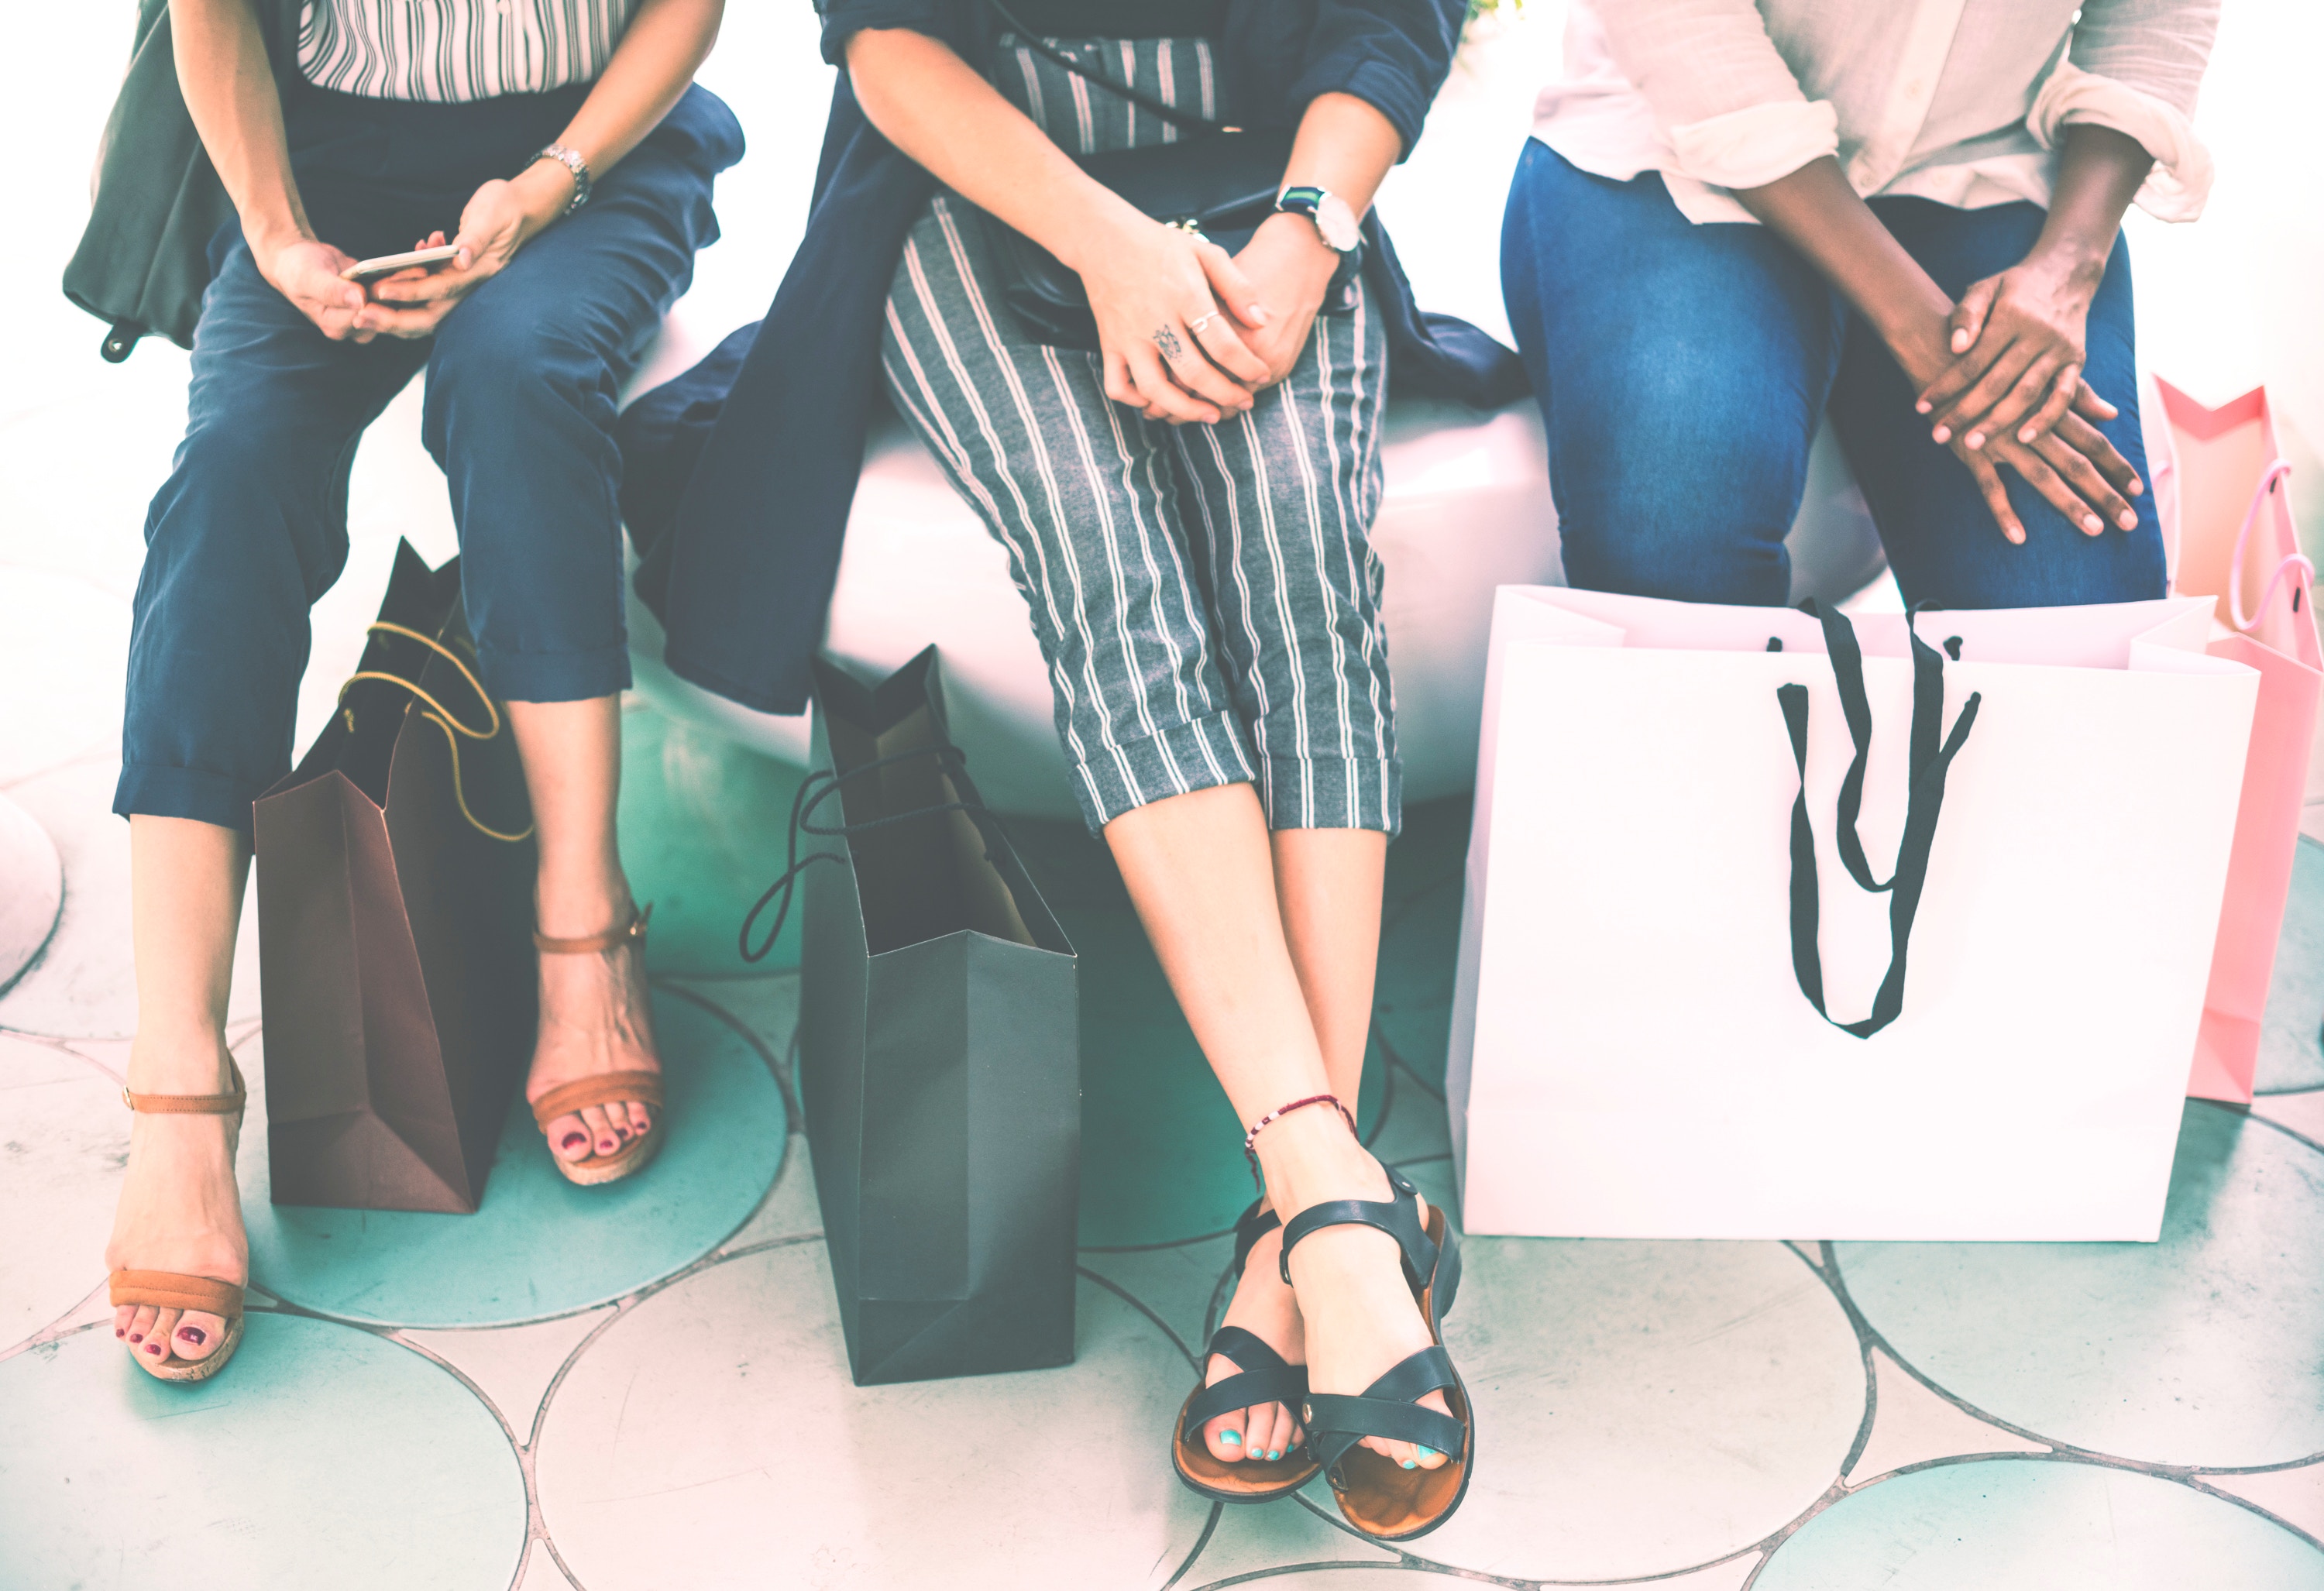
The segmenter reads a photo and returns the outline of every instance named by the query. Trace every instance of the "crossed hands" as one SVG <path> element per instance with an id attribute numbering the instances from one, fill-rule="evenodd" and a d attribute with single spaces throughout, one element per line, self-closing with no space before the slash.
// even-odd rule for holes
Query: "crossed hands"
<path id="1" fill-rule="evenodd" d="M 1209 424 L 1250 410 L 1258 393 L 1285 379 L 1300 357 L 1338 261 L 1304 216 L 1277 215 L 1263 224 L 1245 249 L 1233 255 L 1208 238 L 1139 216 L 1096 254 L 1082 272 L 1100 335 L 1106 395 L 1170 425 Z"/>
<path id="2" fill-rule="evenodd" d="M 2006 464 L 2089 536 L 2102 535 L 2109 524 L 2129 531 L 2138 521 L 2128 499 L 2144 490 L 2134 469 L 2091 422 L 2114 419 L 2119 412 L 2083 381 L 2087 312 L 2097 284 L 2032 258 L 2013 269 L 1973 283 L 1962 295 L 1948 320 L 1949 349 L 1906 363 L 1908 373 L 1925 382 L 1915 408 L 1932 419 L 1932 439 L 1950 447 L 1967 466 L 2007 540 L 2022 545 L 2025 532 L 2006 493 L 1997 465 Z M 1932 381 L 1923 372 L 1931 364 L 1942 364 Z"/>
<path id="3" fill-rule="evenodd" d="M 411 268 L 364 284 L 349 281 L 343 273 L 359 262 L 343 250 L 312 238 L 300 237 L 254 252 L 262 273 L 329 339 L 365 344 L 383 335 L 409 340 L 430 336 L 458 302 L 503 268 L 520 246 L 558 214 L 514 181 L 494 179 L 483 185 L 466 206 L 453 244 L 459 252 L 448 264 L 433 270 Z M 413 244 L 415 250 L 443 246 L 447 241 L 440 230 Z"/>

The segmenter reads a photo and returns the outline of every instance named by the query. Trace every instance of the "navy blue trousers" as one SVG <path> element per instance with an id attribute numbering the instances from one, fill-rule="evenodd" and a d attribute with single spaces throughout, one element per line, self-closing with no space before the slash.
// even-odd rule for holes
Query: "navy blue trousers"
<path id="1" fill-rule="evenodd" d="M 309 610 L 346 566 L 348 478 L 361 433 L 424 366 L 423 440 L 446 474 L 462 552 L 463 600 L 487 689 L 503 699 L 566 702 L 611 694 L 629 685 L 614 424 L 619 388 L 691 275 L 694 254 L 718 236 L 711 203 L 714 174 L 741 157 L 742 132 L 724 105 L 696 87 L 650 137 L 600 180 L 588 205 L 540 234 L 423 340 L 330 341 L 263 278 L 236 227 L 220 234 L 193 350 L 188 431 L 144 526 L 148 549 L 134 601 L 121 776 L 114 810 L 189 818 L 249 831 L 253 799 L 290 769 L 298 690 L 309 654 Z M 284 97 L 294 171 L 317 235 L 360 258 L 405 250 L 434 229 L 453 235 L 465 203 L 485 179 L 514 174 L 569 121 L 586 87 L 454 106 L 364 99 L 292 84 Z"/>
<path id="2" fill-rule="evenodd" d="M 1681 600 L 1774 606 L 1787 600 L 1790 570 L 1783 541 L 1798 511 L 1818 417 L 1829 411 L 1907 602 L 1952 608 L 2034 607 L 2152 599 L 2165 595 L 2165 559 L 2150 492 L 2131 498 L 2139 526 L 2087 537 L 2005 465 L 1999 472 L 2028 537 L 2023 547 L 2006 541 L 1965 467 L 1914 409 L 1915 391 L 1872 328 L 1788 245 L 1762 225 L 1689 224 L 1652 171 L 1625 183 L 1584 173 L 1536 141 L 1528 141 L 1509 195 L 1501 244 L 1507 308 L 1545 416 L 1567 579 L 1577 587 Z M 2020 262 L 2038 237 L 2045 213 L 2028 202 L 1961 210 L 1914 198 L 1874 198 L 1873 212 L 1948 295 Z M 2131 276 L 2126 248 L 2118 240 L 2088 319 L 2086 380 L 2122 413 L 2099 428 L 2145 480 L 2135 370 Z"/>

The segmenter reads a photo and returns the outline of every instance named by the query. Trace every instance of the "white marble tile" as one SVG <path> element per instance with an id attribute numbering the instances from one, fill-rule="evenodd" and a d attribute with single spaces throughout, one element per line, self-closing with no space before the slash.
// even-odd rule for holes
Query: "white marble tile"
<path id="1" fill-rule="evenodd" d="M 1977 1453 L 2050 1451 L 2046 1445 L 2028 1439 L 1971 1415 L 1936 1394 L 1896 1365 L 1889 1356 L 1876 1349 L 1873 1354 L 1877 1387 L 1874 1426 L 1866 1448 L 1845 1478 L 1850 1486 L 1860 1486 L 1875 1477 L 1927 1460 Z"/>
<path id="2" fill-rule="evenodd" d="M 551 1402 L 535 1458 L 546 1526 L 577 1581 L 593 1587 L 663 1584 L 680 1542 L 689 1588 L 814 1585 L 973 1589 L 1059 1583 L 1126 1588 L 1161 1584 L 1190 1553 L 1209 1510 L 1174 1479 L 1162 1442 L 1183 1391 L 1184 1360 L 1144 1316 L 1093 1283 L 1080 1286 L 1077 1362 L 1051 1371 L 862 1388 L 850 1383 L 822 1246 L 802 1243 L 732 1260 L 699 1273 L 637 1305 L 588 1348 Z"/>
<path id="3" fill-rule="evenodd" d="M 2295 1468 L 2242 1475 L 2214 1475 L 2200 1476 L 2202 1483 L 2250 1502 L 2316 1538 L 2324 1540 L 2324 1462 Z"/>
<path id="4" fill-rule="evenodd" d="M 2312 1090 L 2296 1093 L 2257 1096 L 2251 1108 L 2254 1114 L 2280 1126 L 2319 1146 L 2324 1146 L 2324 1090 Z"/>
<path id="5" fill-rule="evenodd" d="M 1297 1497 L 1264 1504 L 1225 1506 L 1211 1539 L 1182 1580 L 1181 1586 L 1210 1586 L 1244 1576 L 1296 1566 L 1360 1565 L 1382 1566 L 1400 1562 L 1397 1554 L 1355 1534 L 1333 1520 L 1326 1520 Z M 1383 1591 L 1402 1583 L 1394 1579 L 1375 1581 Z M 1270 1579 L 1270 1586 L 1283 1582 Z"/>
<path id="6" fill-rule="evenodd" d="M 2310 839 L 2324 843 L 2324 801 L 2310 802 L 2303 808 L 2301 825 L 2301 832 Z M 2324 736 L 2319 736 L 2318 744 L 2324 747 Z"/>
<path id="7" fill-rule="evenodd" d="M 1752 1553 L 1691 1572 L 1656 1578 L 1641 1584 L 1638 1591 L 1741 1591 L 1763 1560 L 1761 1554 Z"/>
<path id="8" fill-rule="evenodd" d="M 130 943 L 129 825 L 110 810 L 119 767 L 110 762 L 83 761 L 14 786 L 9 795 L 39 822 L 55 843 L 63 866 L 65 895 L 61 916 L 44 952 L 0 1000 L 0 1028 L 63 1038 L 125 1038 L 135 1031 L 136 1002 Z M 229 1022 L 260 1015 L 255 889 L 247 891 L 236 949 Z"/>
<path id="9" fill-rule="evenodd" d="M 1434 1591 L 1475 1590 L 1475 1579 L 1418 1568 L 1367 1565 L 1359 1567 L 1325 1568 L 1295 1570 L 1286 1575 L 1267 1577 L 1255 1584 L 1264 1591 Z M 1225 1584 L 1251 1585 L 1247 1582 L 1211 1582 L 1201 1585 L 1197 1591 L 1225 1591 Z"/>
<path id="10" fill-rule="evenodd" d="M 557 1319 L 514 1326 L 464 1330 L 402 1329 L 392 1334 L 438 1356 L 467 1376 L 500 1412 L 521 1445 L 531 1441 L 536 1416 L 553 1380 L 584 1338 L 614 1311 L 609 1306 Z"/>
<path id="11" fill-rule="evenodd" d="M 1213 1311 L 1222 1315 L 1233 1288 L 1221 1284 L 1232 1258 L 1233 1238 L 1225 1237 L 1161 1248 L 1114 1252 L 1084 1251 L 1078 1260 L 1083 1268 L 1119 1285 L 1161 1318 L 1194 1355 L 1199 1356 L 1217 1321 Z M 1188 1375 L 1180 1390 L 1182 1397 L 1193 1382 Z"/>
<path id="12" fill-rule="evenodd" d="M 103 1255 L 128 1148 L 129 1121 L 116 1086 L 79 1057 L 23 1039 L 0 1035 L 0 1210 L 8 1211 L 5 1240 L 0 1242 L 0 1351 L 23 1342 L 67 1316 L 105 1277 Z"/>
<path id="13" fill-rule="evenodd" d="M 562 1572 L 547 1543 L 537 1539 L 530 1542 L 527 1558 L 519 1576 L 514 1591 L 577 1591 L 569 1578 Z"/>
<path id="14" fill-rule="evenodd" d="M 0 794 L 0 989 L 5 989 L 43 951 L 59 922 L 63 895 L 62 868 L 54 842 L 38 821 L 4 794 Z"/>
<path id="15" fill-rule="evenodd" d="M 77 575 L 0 564 L 0 679 L 10 681 L 5 733 L 0 736 L 0 789 L 118 742 L 130 621 L 129 605 L 121 598 Z"/>
<path id="16" fill-rule="evenodd" d="M 1861 1421 L 1867 1385 L 1858 1341 L 1839 1304 L 1817 1275 L 1781 1244 L 1471 1238 L 1463 1242 L 1464 1282 L 1444 1336 L 1476 1403 L 1480 1463 L 1462 1512 L 1413 1550 L 1435 1561 L 1508 1578 L 1612 1579 L 1665 1574 L 1717 1559 L 1762 1540 L 1809 1508 L 1835 1481 Z"/>

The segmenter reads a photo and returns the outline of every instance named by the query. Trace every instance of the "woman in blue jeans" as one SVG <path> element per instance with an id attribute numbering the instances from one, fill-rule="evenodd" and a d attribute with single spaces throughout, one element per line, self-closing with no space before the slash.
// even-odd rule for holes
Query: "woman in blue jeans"
<path id="1" fill-rule="evenodd" d="M 1959 608 L 2061 605 L 2163 596 L 2164 552 L 2142 474 L 2129 262 L 2118 225 L 2133 198 L 2163 219 L 2191 220 L 2201 209 L 2210 167 L 2188 123 L 2217 21 L 2210 0 L 1973 0 L 1949 5 L 1817 0 L 1574 0 L 1562 78 L 1545 89 L 1508 198 L 1502 247 L 1507 306 L 1545 415 L 1567 578 L 1574 586 L 1683 600 L 1778 605 L 1789 593 L 1785 548 L 1820 415 L 1831 414 L 1909 602 Z"/>
<path id="2" fill-rule="evenodd" d="M 659 1096 L 635 912 L 614 844 L 621 690 L 628 684 L 613 403 L 621 383 L 715 233 L 712 179 L 741 155 L 741 132 L 724 106 L 688 84 L 718 30 L 723 0 L 438 0 L 421 7 L 312 0 L 279 78 L 251 0 L 173 0 L 173 49 L 187 109 L 240 220 L 217 237 L 192 354 L 188 432 L 146 520 L 147 554 L 135 596 L 117 811 L 129 819 L 138 1027 L 128 1062 L 131 1152 L 107 1256 L 117 1335 L 141 1366 L 166 1381 L 199 1381 L 222 1368 L 239 1339 L 247 1253 L 233 1165 L 243 1087 L 222 1033 L 256 796 L 287 772 L 311 607 L 346 564 L 348 476 L 361 432 L 425 368 L 424 438 L 447 474 L 462 549 L 462 588 L 483 688 L 506 701 L 537 823 L 541 1024 L 527 1092 L 568 1178 L 598 1182 L 635 1169 L 652 1150 Z M 456 257 L 435 275 L 413 269 L 359 286 L 346 275 L 357 260 L 447 242 Z"/>

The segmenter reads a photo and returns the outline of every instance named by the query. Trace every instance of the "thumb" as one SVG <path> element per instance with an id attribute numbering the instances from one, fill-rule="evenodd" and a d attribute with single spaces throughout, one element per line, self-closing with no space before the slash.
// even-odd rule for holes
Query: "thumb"
<path id="1" fill-rule="evenodd" d="M 1198 252 L 1205 275 L 1220 302 L 1235 319 L 1254 329 L 1268 323 L 1269 315 L 1256 287 L 1223 247 L 1213 244 Z"/>
<path id="2" fill-rule="evenodd" d="M 1956 355 L 1968 352 L 1980 336 L 1997 290 L 1998 278 L 1987 278 L 1972 284 L 1961 296 L 1949 318 L 1950 329 L 1950 349 Z"/>

